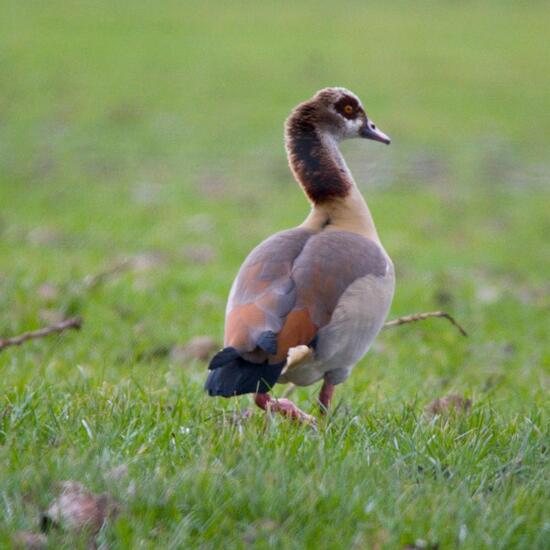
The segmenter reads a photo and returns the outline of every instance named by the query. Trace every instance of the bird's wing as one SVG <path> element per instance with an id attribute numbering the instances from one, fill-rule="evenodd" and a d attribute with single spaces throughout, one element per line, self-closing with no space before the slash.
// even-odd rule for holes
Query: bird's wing
<path id="1" fill-rule="evenodd" d="M 382 250 L 376 243 L 362 236 L 345 231 L 327 230 L 317 234 L 302 228 L 298 228 L 277 234 L 265 241 L 252 252 L 243 265 L 234 283 L 228 304 L 226 320 L 225 346 L 235 348 L 249 361 L 263 363 L 267 358 L 271 364 L 284 361 L 290 348 L 304 344 L 312 344 L 319 329 L 328 323 L 340 298 L 349 285 L 359 278 L 368 275 L 383 276 L 389 266 Z"/>
<path id="2" fill-rule="evenodd" d="M 224 343 L 226 347 L 232 347 L 242 352 L 252 352 L 258 348 L 258 342 L 268 334 L 279 334 L 288 315 L 295 305 L 297 297 L 295 284 L 291 276 L 295 260 L 302 252 L 307 242 L 315 233 L 304 228 L 296 228 L 275 234 L 263 242 L 252 251 L 243 264 L 233 284 L 227 305 Z M 258 362 L 263 362 L 267 355 L 258 351 Z"/>

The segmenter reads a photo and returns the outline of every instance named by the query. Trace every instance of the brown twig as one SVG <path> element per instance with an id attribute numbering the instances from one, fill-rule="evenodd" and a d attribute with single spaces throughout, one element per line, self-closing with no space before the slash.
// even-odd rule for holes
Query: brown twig
<path id="1" fill-rule="evenodd" d="M 441 311 L 435 311 L 433 312 L 429 312 L 413 314 L 405 316 L 389 321 L 384 324 L 384 328 L 388 327 L 397 326 L 408 323 L 413 322 L 425 320 L 431 318 L 444 318 L 451 322 L 460 332 L 464 337 L 469 336 L 468 335 L 464 328 L 449 314 L 445 312 Z"/>
<path id="2" fill-rule="evenodd" d="M 0 352 L 4 349 L 11 346 L 18 346 L 29 340 L 38 339 L 43 338 L 52 334 L 59 333 L 72 329 L 79 330 L 82 326 L 83 320 L 79 317 L 74 317 L 53 325 L 49 326 L 33 331 L 27 332 L 17 336 L 4 339 L 0 338 Z M 112 277 L 129 269 L 133 266 L 132 259 L 124 259 L 103 271 L 96 274 L 87 276 L 82 280 L 72 286 L 71 291 L 75 293 L 79 293 L 84 290 L 88 290 L 93 289 L 101 285 Z"/>
<path id="3" fill-rule="evenodd" d="M 85 289 L 93 289 L 101 285 L 115 275 L 119 274 L 132 268 L 132 259 L 125 259 L 116 263 L 112 266 L 94 275 L 89 275 L 84 278 L 81 283 L 80 286 Z"/>
<path id="4" fill-rule="evenodd" d="M 78 317 L 75 317 L 56 324 L 33 331 L 27 332 L 14 337 L 4 339 L 0 339 L 0 351 L 11 346 L 17 346 L 29 340 L 42 338 L 52 334 L 59 333 L 72 329 L 79 330 L 82 325 L 82 319 Z"/>

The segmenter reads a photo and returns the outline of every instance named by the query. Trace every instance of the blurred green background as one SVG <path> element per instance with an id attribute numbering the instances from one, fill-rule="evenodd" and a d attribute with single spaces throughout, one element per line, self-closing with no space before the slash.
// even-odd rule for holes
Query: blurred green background
<path id="1" fill-rule="evenodd" d="M 117 497 L 129 502 L 111 537 L 120 547 L 163 547 L 268 544 L 328 547 L 334 521 L 340 526 L 336 546 L 398 548 L 418 539 L 448 547 L 543 548 L 548 534 L 548 398 L 550 352 L 548 338 L 550 250 L 550 93 L 550 3 L 541 1 L 297 2 L 3 2 L 0 11 L 0 336 L 13 335 L 78 313 L 85 319 L 85 331 L 0 353 L 0 459 L 6 542 L 14 530 L 31 526 L 37 511 L 49 501 L 52 481 L 77 477 L 99 491 L 109 485 L 103 473 L 123 461 L 140 488 L 131 499 L 117 486 Z M 309 207 L 287 169 L 282 136 L 283 122 L 293 106 L 329 85 L 346 86 L 359 95 L 372 119 L 393 139 L 391 148 L 364 142 L 345 143 L 342 150 L 371 208 L 383 242 L 397 267 L 397 289 L 391 316 L 441 308 L 454 314 L 472 334 L 466 341 L 440 321 L 388 330 L 338 393 L 340 405 L 328 432 L 316 436 L 279 424 L 281 432 L 264 434 L 261 416 L 238 430 L 212 421 L 240 404 L 207 400 L 202 391 L 205 363 L 177 360 L 166 351 L 200 334 L 222 341 L 224 302 L 237 268 L 253 246 L 272 233 L 301 223 Z M 474 415 L 467 425 L 418 428 L 416 420 L 427 402 L 452 390 L 474 398 Z M 452 488 L 437 476 L 420 495 L 409 471 L 396 475 L 394 468 L 411 460 L 454 464 L 462 485 Z M 525 470 L 490 501 L 471 501 L 473 479 L 486 483 L 500 469 L 519 460 Z M 347 475 L 359 493 L 335 488 L 333 509 L 325 509 L 316 486 L 335 483 L 336 475 Z M 378 474 L 363 468 L 365 441 L 379 436 Z M 132 257 L 132 267 L 89 289 L 85 279 L 115 266 Z M 237 486 L 210 475 L 212 462 L 232 466 Z M 180 423 L 195 430 L 191 445 L 170 443 Z M 240 535 L 267 516 L 284 530 L 257 527 L 251 543 Z M 326 471 L 300 469 L 326 446 Z M 365 520 L 365 502 L 380 490 L 385 504 Z M 296 398 L 305 409 L 315 408 L 315 387 L 299 391 Z M 246 479 L 263 484 L 271 502 L 258 502 Z M 431 436 L 450 439 L 450 447 L 422 448 Z M 483 453 L 472 433 L 491 433 Z M 264 481 L 270 475 L 286 477 L 295 467 L 297 474 L 282 483 Z M 412 445 L 408 454 L 393 445 L 402 436 Z M 90 440 L 80 421 L 84 418 L 97 436 Z M 349 429 L 353 418 L 367 425 L 359 432 Z M 195 469 L 192 477 L 180 478 L 183 466 Z M 266 448 L 258 452 L 253 442 L 266 438 Z M 294 511 L 283 511 L 295 495 Z"/>

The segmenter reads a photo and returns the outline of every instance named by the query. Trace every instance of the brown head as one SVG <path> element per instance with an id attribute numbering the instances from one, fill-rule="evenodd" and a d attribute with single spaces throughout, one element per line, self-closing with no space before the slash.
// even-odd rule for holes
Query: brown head
<path id="1" fill-rule="evenodd" d="M 297 124 L 310 125 L 322 132 L 330 135 L 337 140 L 353 138 L 364 138 L 382 142 L 390 145 L 391 139 L 379 129 L 368 117 L 358 97 L 347 89 L 339 87 L 331 87 L 320 90 L 309 100 L 298 105 L 287 120 L 286 130 L 288 135 Z"/>
<path id="2" fill-rule="evenodd" d="M 346 88 L 332 87 L 320 90 L 311 99 L 300 104 L 294 109 L 286 121 L 285 130 L 286 145 L 291 169 L 299 183 L 303 186 L 306 193 L 313 202 L 319 203 L 345 196 L 348 192 L 352 182 L 350 174 L 336 146 L 340 140 L 354 138 L 364 138 L 390 144 L 390 138 L 380 130 L 376 126 L 368 117 L 358 97 Z"/>

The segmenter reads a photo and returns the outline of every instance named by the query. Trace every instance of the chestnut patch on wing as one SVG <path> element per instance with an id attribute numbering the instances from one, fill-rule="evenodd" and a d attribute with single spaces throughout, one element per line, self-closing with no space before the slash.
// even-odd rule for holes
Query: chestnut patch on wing
<path id="1" fill-rule="evenodd" d="M 313 340 L 319 328 L 312 322 L 308 309 L 293 310 L 287 317 L 284 325 L 281 331 L 278 335 L 277 344 L 277 353 L 274 357 L 270 358 L 270 362 L 275 363 L 285 360 L 289 349 L 301 345 L 307 345 Z"/>
<path id="2" fill-rule="evenodd" d="M 256 348 L 255 333 L 262 333 L 267 325 L 266 313 L 255 303 L 250 303 L 236 306 L 232 309 L 227 318 L 224 342 L 225 347 L 233 347 L 239 350 L 246 351 L 251 351 Z"/>
<path id="3" fill-rule="evenodd" d="M 348 119 L 352 119 L 356 118 L 360 111 L 360 107 L 358 101 L 354 98 L 350 96 L 344 96 L 334 105 L 337 112 L 343 116 Z"/>

